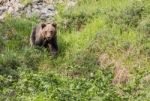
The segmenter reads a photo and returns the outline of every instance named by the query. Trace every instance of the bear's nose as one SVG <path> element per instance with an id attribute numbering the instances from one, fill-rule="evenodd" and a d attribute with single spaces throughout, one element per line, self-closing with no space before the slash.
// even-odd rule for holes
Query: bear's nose
<path id="1" fill-rule="evenodd" d="M 51 39 L 50 35 L 49 37 L 46 38 Z"/>

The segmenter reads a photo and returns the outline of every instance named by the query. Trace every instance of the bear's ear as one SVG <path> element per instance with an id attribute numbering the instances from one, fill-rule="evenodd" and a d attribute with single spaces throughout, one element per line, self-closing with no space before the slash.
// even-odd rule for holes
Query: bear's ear
<path id="1" fill-rule="evenodd" d="M 52 25 L 52 26 L 56 28 L 57 26 L 57 24 L 53 22 Z"/>
<path id="2" fill-rule="evenodd" d="M 47 24 L 42 23 L 41 25 L 42 29 L 47 26 L 45 25 Z"/>

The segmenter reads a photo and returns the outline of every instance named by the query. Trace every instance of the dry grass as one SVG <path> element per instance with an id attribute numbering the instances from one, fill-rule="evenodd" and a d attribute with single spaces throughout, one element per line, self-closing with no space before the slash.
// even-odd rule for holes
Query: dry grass
<path id="1" fill-rule="evenodd" d="M 116 85 L 117 84 L 124 84 L 128 82 L 129 78 L 129 71 L 125 68 L 124 68 L 117 64 L 114 70 L 114 78 L 112 82 L 112 83 Z"/>

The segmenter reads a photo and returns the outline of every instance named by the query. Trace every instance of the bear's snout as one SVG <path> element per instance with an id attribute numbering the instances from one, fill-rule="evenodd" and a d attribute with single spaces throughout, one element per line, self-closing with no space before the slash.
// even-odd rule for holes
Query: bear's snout
<path id="1" fill-rule="evenodd" d="M 54 36 L 51 34 L 47 34 L 46 38 L 49 39 L 50 39 Z"/>
<path id="2" fill-rule="evenodd" d="M 53 36 L 53 34 L 49 33 L 45 33 L 45 36 L 43 36 L 47 39 L 51 39 Z"/>
<path id="3" fill-rule="evenodd" d="M 50 36 L 48 36 L 47 39 L 50 40 L 53 38 Z"/>

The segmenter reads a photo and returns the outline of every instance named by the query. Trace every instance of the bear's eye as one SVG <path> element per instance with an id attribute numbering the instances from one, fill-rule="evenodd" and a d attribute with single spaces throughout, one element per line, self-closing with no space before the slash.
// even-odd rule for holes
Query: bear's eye
<path id="1" fill-rule="evenodd" d="M 53 33 L 53 31 L 50 31 L 50 33 Z"/>
<path id="2" fill-rule="evenodd" d="M 50 31 L 50 34 L 53 35 L 55 33 L 52 31 Z"/>

